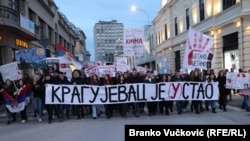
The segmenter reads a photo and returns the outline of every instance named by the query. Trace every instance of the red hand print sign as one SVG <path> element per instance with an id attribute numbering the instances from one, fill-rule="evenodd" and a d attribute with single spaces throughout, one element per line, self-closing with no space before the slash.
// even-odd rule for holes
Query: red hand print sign
<path id="1" fill-rule="evenodd" d="M 213 55 L 213 43 L 214 39 L 211 37 L 207 35 L 197 31 L 193 29 L 189 29 L 186 45 L 184 59 L 183 64 L 183 68 L 190 69 L 200 68 L 202 69 L 213 68 Z M 205 54 L 205 58 L 204 56 Z"/>

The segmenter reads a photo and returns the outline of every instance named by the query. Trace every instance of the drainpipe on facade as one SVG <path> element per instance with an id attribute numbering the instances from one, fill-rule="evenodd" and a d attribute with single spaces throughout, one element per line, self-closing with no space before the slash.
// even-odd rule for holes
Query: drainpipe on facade
<path id="1" fill-rule="evenodd" d="M 243 40 L 244 41 L 243 37 L 244 35 L 244 31 L 243 20 L 241 16 L 240 20 L 241 24 L 241 46 L 240 44 L 241 50 L 241 60 L 240 63 L 241 61 L 240 67 L 241 65 L 240 69 L 241 67 L 244 71 L 244 67 L 243 56 L 243 42 L 244 44 Z"/>

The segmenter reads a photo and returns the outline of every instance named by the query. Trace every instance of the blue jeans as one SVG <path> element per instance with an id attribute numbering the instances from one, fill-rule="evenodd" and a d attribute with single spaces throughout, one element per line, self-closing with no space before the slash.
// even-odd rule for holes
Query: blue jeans
<path id="1" fill-rule="evenodd" d="M 92 111 L 92 116 L 93 118 L 97 118 L 97 117 L 100 113 L 100 105 L 91 105 Z"/>
<path id="2" fill-rule="evenodd" d="M 42 99 L 38 97 L 35 97 L 33 98 L 34 102 L 34 109 L 37 114 L 38 118 L 42 118 L 42 111 L 43 113 L 42 108 L 43 105 L 42 104 Z"/>
<path id="3" fill-rule="evenodd" d="M 242 106 L 243 109 L 247 109 L 248 107 L 248 105 L 249 95 L 243 95 L 243 99 Z"/>
<path id="4" fill-rule="evenodd" d="M 212 109 L 216 109 L 216 101 L 214 100 L 206 100 L 205 102 L 205 106 L 209 107 L 210 104 Z"/>

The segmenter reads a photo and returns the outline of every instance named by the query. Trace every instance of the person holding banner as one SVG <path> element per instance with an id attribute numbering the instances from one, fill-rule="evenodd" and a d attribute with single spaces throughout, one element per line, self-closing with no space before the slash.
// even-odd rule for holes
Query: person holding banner
<path id="1" fill-rule="evenodd" d="M 126 117 L 127 117 L 128 108 L 128 104 L 126 103 L 121 103 L 120 105 L 119 103 L 119 107 L 118 105 L 121 116 L 125 118 Z M 119 76 L 119 80 L 118 80 L 117 84 L 126 84 L 127 83 L 127 79 L 125 79 L 124 74 L 120 74 Z"/>
<path id="2" fill-rule="evenodd" d="M 241 108 L 247 111 L 249 111 L 250 110 L 248 104 L 250 92 L 250 87 L 249 87 L 250 82 L 248 82 L 249 84 L 245 85 L 246 87 L 245 88 L 238 91 L 239 92 L 239 96 L 240 94 L 243 98 L 243 99 L 242 103 Z M 245 74 L 246 78 L 248 76 L 248 77 L 250 76 L 246 74 L 248 73 L 246 72 L 244 72 L 242 69 L 241 72 L 239 68 L 239 73 L 246 73 Z M 237 74 L 239 75 L 241 74 Z"/>
<path id="3" fill-rule="evenodd" d="M 87 78 L 83 79 L 81 76 L 81 71 L 79 70 L 75 70 L 72 72 L 72 76 L 71 81 L 70 83 L 74 85 L 86 85 L 88 83 L 86 79 Z M 86 106 L 82 105 L 72 105 L 72 109 L 76 111 L 73 111 L 76 113 L 77 117 L 77 119 L 85 118 L 84 117 L 84 107 Z"/>
<path id="4" fill-rule="evenodd" d="M 8 107 L 7 109 L 7 99 L 11 100 L 11 107 L 13 107 L 15 103 L 14 103 L 13 99 L 14 100 L 16 90 L 14 86 L 12 81 L 9 79 L 8 78 L 5 82 L 4 86 L 0 91 L 1 92 L 4 94 L 4 93 L 8 94 L 4 96 L 4 97 L 6 104 L 6 109 L 8 121 L 7 119 L 7 125 L 11 124 L 11 122 L 15 122 L 16 120 L 15 114 L 12 113 L 9 109 Z"/>
<path id="5" fill-rule="evenodd" d="M 52 122 L 53 112 L 54 105 L 49 104 L 45 104 L 46 109 L 48 114 L 48 123 L 50 124 Z M 46 75 L 45 73 L 45 77 L 44 82 L 46 88 L 48 84 L 55 84 L 55 83 L 52 78 L 52 77 L 48 72 Z M 47 92 L 46 95 L 49 95 Z"/>
<path id="6" fill-rule="evenodd" d="M 28 89 L 25 102 L 25 104 L 24 108 L 21 112 L 20 110 L 21 118 L 21 123 L 26 123 L 27 119 L 26 108 L 27 110 L 27 105 L 29 102 L 30 91 Z M 22 90 L 24 90 L 25 87 L 29 87 L 29 84 L 25 84 L 23 79 L 19 79 L 21 80 L 18 80 L 17 86 L 19 94 Z"/>
<path id="7" fill-rule="evenodd" d="M 140 78 L 139 78 L 137 70 L 134 68 L 131 75 L 130 75 L 129 79 L 129 83 L 141 83 L 140 80 Z M 133 108 L 133 114 L 136 116 L 134 117 L 139 117 L 139 102 L 133 102 L 135 103 L 131 103 L 131 104 Z"/>
<path id="8" fill-rule="evenodd" d="M 104 105 L 105 109 L 105 113 L 107 117 L 107 119 L 111 119 L 109 118 L 113 116 L 113 114 L 114 104 L 106 104 Z M 104 74 L 104 76 L 103 83 L 101 83 L 105 86 L 106 85 L 113 85 L 114 84 L 110 76 L 108 75 L 110 74 Z"/>
<path id="9" fill-rule="evenodd" d="M 36 115 L 38 119 L 38 122 L 42 122 L 43 108 L 43 104 L 45 100 L 45 87 L 42 76 L 41 74 L 37 74 L 35 77 L 34 81 L 34 85 L 32 89 L 33 93 L 33 100 L 34 108 Z"/>
<path id="10" fill-rule="evenodd" d="M 190 81 L 190 76 L 191 75 L 187 74 L 186 70 L 180 70 L 180 73 L 181 81 Z M 189 103 L 189 100 L 183 100 L 182 103 L 182 111 L 184 111 L 185 112 L 187 107 Z"/>
<path id="11" fill-rule="evenodd" d="M 147 102 L 148 114 L 148 116 L 152 116 L 156 115 L 157 107 L 157 103 L 159 102 L 153 101 L 149 101 L 151 102 Z M 153 84 L 158 82 L 156 80 L 152 75 L 150 70 L 149 72 L 148 70 L 147 75 L 145 79 L 144 83 L 153 83 Z"/>
<path id="12" fill-rule="evenodd" d="M 209 100 L 205 101 L 206 110 L 209 111 L 209 105 L 211 105 L 212 111 L 212 113 L 216 113 L 216 101 L 214 100 L 210 100 L 208 101 Z M 214 73 L 210 73 L 207 79 L 207 82 L 216 82 L 216 80 L 217 82 L 216 77 Z"/>
<path id="13" fill-rule="evenodd" d="M 219 94 L 219 108 L 225 110 L 223 111 L 227 111 L 226 106 L 227 101 L 227 97 L 226 82 L 226 77 L 224 73 L 224 70 L 220 70 L 218 73 L 217 82 L 218 80 Z"/>
<path id="14" fill-rule="evenodd" d="M 92 114 L 92 118 L 95 119 L 101 114 L 100 111 L 100 106 L 98 105 L 92 104 L 94 105 L 91 105 Z M 93 74 L 91 77 L 90 81 L 90 85 L 93 85 L 100 86 L 101 84 L 99 77 L 98 78 L 97 74 Z"/>
<path id="15" fill-rule="evenodd" d="M 139 83 L 140 82 L 146 81 L 145 80 L 147 74 L 141 71 L 141 73 L 140 71 L 138 75 L 139 79 Z M 145 109 L 144 111 L 146 102 L 139 102 L 139 112 L 141 113 L 145 113 Z"/>
<path id="16" fill-rule="evenodd" d="M 65 115 L 64 111 L 66 108 L 66 115 L 68 119 L 69 117 L 69 105 L 59 104 L 58 103 L 57 107 L 60 114 L 60 118 L 59 122 L 63 122 L 64 120 L 64 113 Z M 69 80 L 68 79 L 63 72 L 59 72 L 59 78 L 56 83 L 60 85 L 65 85 L 66 83 L 66 85 L 70 84 Z"/>
<path id="17" fill-rule="evenodd" d="M 183 111 L 183 101 L 179 100 L 176 101 L 176 106 L 178 114 L 181 115 Z M 179 70 L 177 70 L 174 75 L 173 78 L 173 82 L 178 82 L 182 81 L 181 75 Z"/>
<path id="18" fill-rule="evenodd" d="M 162 114 L 165 109 L 165 114 L 168 115 L 169 115 L 169 111 L 173 112 L 173 102 L 175 101 L 166 100 L 168 101 L 163 100 L 165 101 L 160 101 L 159 104 L 160 113 Z M 172 82 L 172 78 L 171 74 L 166 75 L 168 74 L 163 74 L 161 78 L 160 82 Z"/>
<path id="19" fill-rule="evenodd" d="M 202 102 L 201 100 L 193 100 L 191 105 L 191 109 L 194 108 L 196 114 L 200 114 L 201 111 L 203 111 Z M 202 78 L 200 74 L 200 71 L 197 69 L 195 69 L 192 74 L 191 79 L 191 81 L 196 82 L 202 82 Z"/>

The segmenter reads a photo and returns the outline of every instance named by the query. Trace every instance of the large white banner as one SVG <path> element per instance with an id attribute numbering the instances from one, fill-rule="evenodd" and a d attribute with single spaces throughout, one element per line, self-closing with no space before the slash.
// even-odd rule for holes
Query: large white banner
<path id="1" fill-rule="evenodd" d="M 187 39 L 186 44 L 184 57 L 183 62 L 183 68 L 186 69 L 193 69 L 197 68 L 204 69 L 214 69 L 214 58 L 213 47 L 214 39 L 211 37 L 207 35 L 190 28 L 189 30 Z"/>
<path id="2" fill-rule="evenodd" d="M 144 40 L 143 42 L 144 36 L 144 29 L 142 28 L 124 28 L 124 36 L 123 41 L 124 39 L 123 54 L 125 56 L 143 56 L 144 48 Z"/>
<path id="3" fill-rule="evenodd" d="M 155 101 L 170 100 L 218 100 L 218 82 L 209 83 L 207 82 L 167 82 L 163 83 L 158 83 L 154 84 L 142 83 L 131 84 L 117 85 L 95 86 L 91 85 L 56 85 L 48 84 L 46 87 L 46 101 L 45 99 L 46 104 L 83 104 L 81 105 L 88 104 L 86 105 L 93 104 L 114 104 L 118 103 L 141 102 Z"/>

